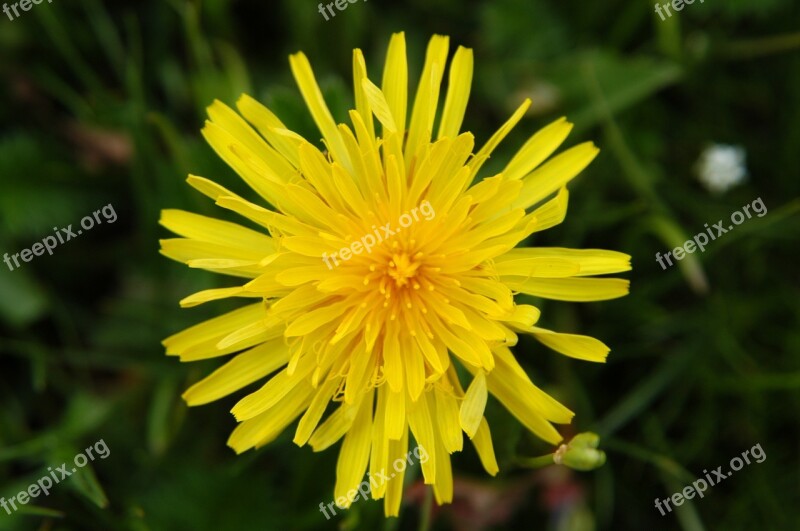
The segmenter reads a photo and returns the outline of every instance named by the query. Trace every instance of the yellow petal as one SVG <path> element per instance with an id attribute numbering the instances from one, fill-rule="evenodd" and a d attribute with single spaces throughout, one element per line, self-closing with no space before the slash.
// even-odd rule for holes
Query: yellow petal
<path id="1" fill-rule="evenodd" d="M 462 286 L 457 288 L 443 287 L 441 291 L 445 296 L 454 301 L 464 304 L 496 319 L 509 313 L 511 309 L 506 310 L 502 308 L 495 302 L 487 297 L 465 290 Z"/>
<path id="2" fill-rule="evenodd" d="M 397 331 L 393 331 L 384 333 L 383 352 L 383 369 L 387 379 L 389 386 L 394 393 L 399 393 L 403 388 L 403 361 Z"/>
<path id="3" fill-rule="evenodd" d="M 437 175 L 441 175 L 439 169 L 446 159 L 452 152 L 451 148 L 455 140 L 451 138 L 444 138 L 428 146 L 421 155 L 415 162 L 415 170 L 410 177 L 410 188 L 407 196 L 410 203 L 417 204 L 420 200 L 424 191 L 425 191 Z M 466 152 L 465 157 L 469 156 L 469 152 Z"/>
<path id="4" fill-rule="evenodd" d="M 209 144 L 220 157 L 254 190 L 262 197 L 274 205 L 280 195 L 280 186 L 285 183 L 273 170 L 235 137 L 215 123 L 208 121 L 201 132 Z"/>
<path id="5" fill-rule="evenodd" d="M 280 119 L 266 107 L 248 95 L 243 93 L 236 104 L 238 109 L 247 121 L 254 125 L 261 135 L 294 167 L 298 167 L 298 160 L 297 147 L 296 143 L 285 136 L 277 132 L 277 130 L 285 130 L 286 126 L 282 123 Z"/>
<path id="6" fill-rule="evenodd" d="M 334 120 L 324 100 L 307 57 L 301 51 L 290 56 L 290 65 L 293 75 L 309 110 L 325 140 L 334 159 L 341 163 L 348 171 L 352 172 L 352 165 L 348 154 Z"/>
<path id="7" fill-rule="evenodd" d="M 377 355 L 375 352 L 366 352 L 361 344 L 358 349 L 351 354 L 350 364 L 350 368 L 347 375 L 344 399 L 346 403 L 355 403 L 357 399 L 361 400 L 365 391 L 369 389 L 369 380 L 373 372 L 375 366 Z"/>
<path id="8" fill-rule="evenodd" d="M 502 243 L 507 247 L 503 250 L 503 254 L 509 252 L 520 242 L 535 232 L 546 230 L 557 225 L 563 221 L 567 214 L 567 206 L 569 202 L 569 193 L 566 187 L 560 189 L 554 198 L 539 206 L 532 212 L 523 218 L 514 230 L 500 237 L 484 242 L 484 246 L 493 243 L 495 240 Z"/>
<path id="9" fill-rule="evenodd" d="M 187 183 L 208 197 L 216 201 L 219 197 L 226 196 L 239 198 L 239 196 L 220 185 L 206 178 L 190 174 L 187 178 Z"/>
<path id="10" fill-rule="evenodd" d="M 336 481 L 334 491 L 334 498 L 346 497 L 347 501 L 344 507 L 349 507 L 354 499 L 348 497 L 348 491 L 356 490 L 363 477 L 368 463 L 370 454 L 372 425 L 372 408 L 374 391 L 370 391 L 362 400 L 353 423 L 346 435 L 339 454 L 336 470 Z"/>
<path id="11" fill-rule="evenodd" d="M 330 207 L 339 212 L 346 211 L 346 204 L 342 199 L 338 190 L 333 184 L 331 176 L 331 165 L 327 158 L 314 146 L 307 142 L 303 142 L 298 148 L 300 167 L 303 176 L 313 187 L 316 192 Z M 302 217 L 299 213 L 295 216 Z"/>
<path id="12" fill-rule="evenodd" d="M 264 412 L 258 416 L 239 424 L 230 435 L 227 444 L 239 454 L 251 448 L 267 444 L 275 439 L 308 405 L 313 388 L 307 383 L 301 381 L 300 385 L 293 387 L 287 395 L 270 410 Z"/>
<path id="13" fill-rule="evenodd" d="M 510 180 L 520 179 L 538 166 L 552 154 L 565 140 L 574 125 L 562 117 L 537 132 L 522 146 L 503 171 L 504 178 Z"/>
<path id="14" fill-rule="evenodd" d="M 473 54 L 471 49 L 459 46 L 451 63 L 448 88 L 437 138 L 457 136 L 462 124 L 470 93 L 473 71 Z"/>
<path id="15" fill-rule="evenodd" d="M 371 107 L 363 88 L 361 84 L 362 79 L 367 79 L 367 72 L 366 63 L 361 49 L 354 49 L 352 62 L 354 94 L 356 106 L 356 110 L 360 115 L 362 120 L 366 126 L 369 134 L 374 136 L 374 124 L 373 124 Z"/>
<path id="16" fill-rule="evenodd" d="M 382 81 L 382 91 L 386 97 L 386 101 L 395 125 L 405 130 L 408 90 L 408 78 L 405 36 L 403 31 L 392 35 L 387 52 Z"/>
<path id="17" fill-rule="evenodd" d="M 318 228 L 326 232 L 332 231 L 341 236 L 346 236 L 352 232 L 359 234 L 363 229 L 347 217 L 327 205 L 319 195 L 308 188 L 298 185 L 290 184 L 283 188 L 280 204 L 281 210 L 296 217 L 307 224 Z"/>
<path id="18" fill-rule="evenodd" d="M 541 313 L 539 309 L 531 305 L 515 305 L 512 311 L 508 313 L 499 315 L 492 315 L 492 318 L 498 321 L 509 323 L 510 326 L 514 326 L 518 328 L 527 329 L 537 322 Z"/>
<path id="19" fill-rule="evenodd" d="M 523 279 L 519 277 L 506 277 L 506 285 L 516 291 L 527 294 L 548 299 L 578 302 L 601 301 L 622 297 L 628 294 L 630 282 L 624 279 L 604 278 L 531 278 Z"/>
<path id="20" fill-rule="evenodd" d="M 239 214 L 265 227 L 272 232 L 277 230 L 279 234 L 284 232 L 289 234 L 298 235 L 318 235 L 318 230 L 311 226 L 301 222 L 293 216 L 281 214 L 267 209 L 237 197 L 222 196 L 217 199 L 216 204 Z"/>
<path id="21" fill-rule="evenodd" d="M 487 179 L 483 181 L 492 180 L 500 183 L 496 188 L 493 194 L 476 203 L 475 207 L 470 211 L 469 216 L 472 221 L 476 224 L 491 221 L 511 210 L 511 205 L 518 195 L 522 187 L 522 181 L 501 181 L 502 175 Z"/>
<path id="22" fill-rule="evenodd" d="M 434 176 L 427 196 L 431 204 L 440 212 L 447 212 L 460 193 L 468 187 L 472 179 L 469 168 L 464 166 L 474 146 L 474 136 L 470 133 L 463 133 L 454 139 L 451 149 L 443 159 Z"/>
<path id="23" fill-rule="evenodd" d="M 363 78 L 361 82 L 360 87 L 366 97 L 367 101 L 376 117 L 387 132 L 396 132 L 398 128 L 394 116 L 383 92 L 367 78 Z M 371 123 L 372 118 L 368 119 Z"/>
<path id="24" fill-rule="evenodd" d="M 437 439 L 436 456 L 437 454 L 436 465 L 436 481 L 432 487 L 437 504 L 441 505 L 447 503 L 451 503 L 453 498 L 453 478 L 451 462 L 449 454 L 445 452 L 443 444 L 441 440 Z"/>
<path id="25" fill-rule="evenodd" d="M 500 346 L 494 349 L 497 358 L 499 370 L 496 374 L 488 375 L 493 376 L 514 388 L 518 388 L 518 394 L 533 408 L 538 410 L 547 418 L 557 423 L 570 423 L 574 413 L 533 384 L 514 356 L 506 346 Z"/>
<path id="26" fill-rule="evenodd" d="M 387 133 L 388 136 L 384 144 L 385 175 L 387 184 L 386 187 L 390 198 L 388 208 L 389 214 L 392 218 L 396 218 L 400 216 L 400 210 L 405 198 L 405 186 L 406 180 L 403 168 L 400 167 L 402 161 L 402 157 L 399 153 L 395 156 L 396 150 L 399 150 L 400 144 L 399 134 L 394 133 Z"/>
<path id="27" fill-rule="evenodd" d="M 333 172 L 333 183 L 338 191 L 338 195 L 343 203 L 356 215 L 368 211 L 369 207 L 352 176 L 346 173 L 342 167 L 335 162 L 332 168 Z"/>
<path id="28" fill-rule="evenodd" d="M 278 338 L 260 345 L 238 355 L 208 376 L 190 387 L 182 396 L 189 406 L 202 405 L 216 400 L 242 388 L 266 376 L 287 363 L 289 356 L 289 351 L 282 339 Z"/>
<path id="29" fill-rule="evenodd" d="M 265 306 L 261 303 L 256 303 L 238 309 L 190 327 L 165 339 L 161 342 L 166 348 L 168 355 L 179 355 L 191 346 L 211 340 L 216 341 L 234 331 L 254 322 L 262 320 L 266 314 Z"/>
<path id="30" fill-rule="evenodd" d="M 557 256 L 533 256 L 533 257 L 516 260 L 502 261 L 495 260 L 495 270 L 499 276 L 519 276 L 545 278 L 562 278 L 575 276 L 579 274 L 580 270 L 580 265 L 572 261 L 563 259 Z M 505 258 L 507 255 L 498 258 Z"/>
<path id="31" fill-rule="evenodd" d="M 448 36 L 434 35 L 430 40 L 427 48 L 426 57 L 415 99 L 408 131 L 405 153 L 406 158 L 410 160 L 416 156 L 419 148 L 429 143 L 431 135 L 439 97 L 440 87 L 448 54 L 449 40 Z"/>
<path id="32" fill-rule="evenodd" d="M 412 401 L 417 401 L 425 388 L 425 371 L 423 355 L 413 342 L 410 337 L 405 335 L 401 339 L 403 360 L 403 364 L 406 376 L 406 381 L 409 395 Z"/>
<path id="33" fill-rule="evenodd" d="M 437 420 L 437 426 L 440 432 L 444 449 L 449 453 L 462 450 L 463 442 L 462 427 L 461 429 L 459 408 L 455 398 L 451 393 L 436 386 L 435 393 Z"/>
<path id="34" fill-rule="evenodd" d="M 385 419 L 386 435 L 389 440 L 396 440 L 400 438 L 406 430 L 406 400 L 404 391 L 402 389 L 396 392 L 386 388 L 387 393 L 386 398 L 386 408 Z"/>
<path id="35" fill-rule="evenodd" d="M 293 442 L 299 446 L 305 445 L 311 435 L 317 427 L 327 406 L 341 382 L 341 379 L 333 379 L 325 382 L 317 389 L 310 404 L 303 415 L 297 427 Z"/>
<path id="36" fill-rule="evenodd" d="M 389 440 L 386 436 L 385 425 L 386 427 L 386 409 L 388 386 L 384 385 L 377 388 L 376 392 L 377 396 L 375 412 L 373 422 L 371 451 L 369 467 L 369 472 L 370 478 L 380 478 L 379 474 L 383 474 L 388 452 Z M 377 485 L 372 485 L 371 494 L 372 498 L 376 500 L 382 498 L 385 494 L 387 485 L 387 481 L 377 481 Z"/>
<path id="37" fill-rule="evenodd" d="M 322 451 L 334 444 L 349 430 L 352 425 L 356 415 L 357 409 L 354 405 L 342 404 L 318 427 L 309 440 L 309 442 L 314 452 Z"/>
<path id="38" fill-rule="evenodd" d="M 499 217 L 490 223 L 486 223 L 463 233 L 450 241 L 447 247 L 453 249 L 472 249 L 493 237 L 504 235 L 514 228 L 525 215 L 524 209 L 514 209 Z"/>
<path id="39" fill-rule="evenodd" d="M 253 341 L 259 341 L 264 334 L 283 325 L 278 320 L 267 318 L 256 321 L 240 328 L 221 338 L 217 343 L 217 348 L 221 350 L 236 346 L 240 348 L 253 344 Z"/>
<path id="40" fill-rule="evenodd" d="M 488 158 L 489 158 L 494 150 L 520 120 L 524 115 L 531 103 L 531 100 L 526 98 L 523 102 L 506 122 L 494 134 L 478 152 L 470 163 L 471 171 L 471 176 L 474 177 Z"/>
<path id="41" fill-rule="evenodd" d="M 443 373 L 446 367 L 442 365 L 441 360 L 437 352 L 435 347 L 425 333 L 417 333 L 414 337 L 414 339 L 425 359 L 436 372 L 440 374 Z"/>
<path id="42" fill-rule="evenodd" d="M 270 328 L 264 326 L 263 321 L 257 321 L 259 331 L 253 334 L 249 334 L 245 337 L 229 343 L 225 346 L 220 346 L 221 340 L 236 334 L 237 330 L 220 338 L 220 336 L 194 344 L 185 349 L 178 355 L 181 362 L 197 361 L 222 356 L 236 352 L 282 336 L 283 327 L 282 322 Z M 238 330 L 249 330 L 255 324 L 251 323 Z"/>
<path id="43" fill-rule="evenodd" d="M 205 290 L 198 292 L 186 297 L 179 302 L 180 306 L 185 308 L 192 307 L 211 301 L 237 296 L 246 297 L 254 297 L 258 298 L 261 296 L 250 293 L 247 293 L 243 287 L 233 287 L 229 288 L 222 288 Z"/>
<path id="44" fill-rule="evenodd" d="M 524 232 L 524 238 L 531 234 L 529 233 L 542 231 L 557 225 L 565 219 L 567 211 L 569 195 L 567 188 L 565 187 L 560 189 L 557 195 L 553 198 L 535 209 L 529 216 L 535 221 L 529 229 Z"/>
<path id="45" fill-rule="evenodd" d="M 216 99 L 207 110 L 212 121 L 226 131 L 239 142 L 246 147 L 268 167 L 272 170 L 275 176 L 286 183 L 294 172 L 294 168 L 285 157 L 268 144 L 232 109 L 220 101 Z"/>
<path id="46" fill-rule="evenodd" d="M 308 312 L 302 315 L 288 325 L 284 334 L 287 337 L 303 336 L 341 316 L 342 310 L 348 306 L 347 301 L 343 302 L 327 305 Z"/>
<path id="47" fill-rule="evenodd" d="M 249 291 L 264 294 L 268 296 L 283 296 L 293 291 L 292 287 L 276 281 L 276 275 L 274 270 L 267 270 L 266 273 L 262 267 L 260 270 L 263 274 L 257 275 L 253 275 L 257 277 L 243 286 Z"/>
<path id="48" fill-rule="evenodd" d="M 290 376 L 286 369 L 280 372 L 269 380 L 264 386 L 238 402 L 231 411 L 238 421 L 246 420 L 254 417 L 271 408 L 307 377 L 315 367 L 313 355 L 308 354 L 301 359 L 295 372 Z"/>
<path id="49" fill-rule="evenodd" d="M 561 436 L 549 422 L 536 410 L 526 406 L 523 398 L 519 396 L 518 392 L 510 388 L 506 385 L 498 378 L 490 374 L 488 379 L 490 391 L 511 414 L 530 431 L 543 440 L 552 444 L 556 444 L 563 439 Z"/>
<path id="50" fill-rule="evenodd" d="M 287 236 L 281 240 L 282 247 L 287 250 L 304 256 L 313 257 L 318 259 L 322 258 L 323 253 L 329 256 L 333 252 L 341 248 L 337 246 L 336 242 L 327 241 L 319 236 Z"/>
<path id="51" fill-rule="evenodd" d="M 488 350 L 484 342 L 479 340 L 477 344 L 471 344 L 452 333 L 448 327 L 442 324 L 435 317 L 431 317 L 429 323 L 435 335 L 446 344 L 448 348 L 460 359 L 467 364 L 476 367 L 482 366 L 482 359 L 484 356 L 479 350 Z"/>
<path id="52" fill-rule="evenodd" d="M 363 325 L 363 320 L 371 309 L 369 305 L 361 304 L 350 309 L 349 313 L 342 319 L 339 325 L 336 329 L 336 335 L 331 338 L 329 344 L 335 344 L 343 338 L 360 329 Z M 374 363 L 371 362 L 370 370 L 374 369 Z M 370 348 L 370 351 L 375 350 Z"/>
<path id="53" fill-rule="evenodd" d="M 352 185 L 357 188 L 361 197 L 367 199 L 374 198 L 374 194 L 370 186 L 379 182 L 380 175 L 371 175 L 367 168 L 367 155 L 362 149 L 356 136 L 358 129 L 362 129 L 361 135 L 370 134 L 363 131 L 365 127 L 361 116 L 355 111 L 351 110 L 349 113 L 354 124 L 355 132 L 343 124 L 339 125 L 339 129 L 354 166 L 354 173 L 349 175 L 342 169 L 342 174 L 349 176 L 352 181 Z M 357 210 L 362 207 L 354 205 L 350 208 L 359 212 L 369 211 L 366 206 L 361 210 Z M 369 154 L 371 159 L 373 154 Z M 336 167 L 340 167 L 337 163 Z"/>
<path id="54" fill-rule="evenodd" d="M 275 280 L 281 284 L 292 287 L 301 285 L 310 282 L 319 281 L 327 276 L 329 270 L 321 263 L 318 265 L 295 267 L 288 268 L 275 275 Z"/>
<path id="55" fill-rule="evenodd" d="M 379 157 L 377 141 L 374 137 L 370 135 L 365 124 L 358 113 L 351 112 L 350 116 L 354 126 L 360 152 L 361 160 L 360 164 L 363 164 L 363 175 L 364 197 L 386 200 L 386 191 L 382 181 L 381 164 Z"/>
<path id="56" fill-rule="evenodd" d="M 176 261 L 195 267 L 211 270 L 223 274 L 247 278 L 257 277 L 263 271 L 259 265 L 263 257 L 249 249 L 209 243 L 197 240 L 181 238 L 174 238 L 160 240 L 160 253 L 165 256 Z"/>
<path id="57" fill-rule="evenodd" d="M 568 409 L 534 385 L 527 376 L 506 347 L 495 348 L 496 358 L 496 365 L 494 370 L 487 375 L 488 390 L 527 428 L 541 438 L 554 444 L 562 438 L 548 421 L 560 423 L 569 423 L 574 414 Z"/>
<path id="58" fill-rule="evenodd" d="M 422 398 L 415 403 L 408 404 L 408 423 L 416 441 L 421 448 L 420 452 L 424 450 L 428 457 L 426 461 L 421 463 L 424 481 L 427 484 L 433 484 L 436 480 L 436 455 L 435 451 L 436 445 L 436 436 L 429 406 L 429 402 L 431 393 L 425 393 Z"/>
<path id="59" fill-rule="evenodd" d="M 390 466 L 398 460 L 405 461 L 407 455 L 408 443 L 408 430 L 404 424 L 401 436 L 396 440 L 390 440 L 388 444 L 387 458 L 384 468 L 385 472 L 390 478 L 387 483 L 384 504 L 384 513 L 386 517 L 398 517 L 404 486 L 404 480 L 406 467 L 404 466 L 400 469 L 390 473 Z"/>
<path id="60" fill-rule="evenodd" d="M 468 388 L 460 408 L 459 418 L 461 427 L 470 438 L 473 438 L 479 426 L 483 416 L 488 396 L 486 377 L 482 370 L 478 370 L 472 382 Z"/>
<path id="61" fill-rule="evenodd" d="M 482 417 L 478 430 L 475 435 L 471 440 L 478 454 L 480 460 L 486 472 L 492 476 L 495 476 L 499 470 L 492 444 L 491 435 L 487 421 Z"/>
<path id="62" fill-rule="evenodd" d="M 234 269 L 241 270 L 259 265 L 260 261 L 246 260 L 211 258 L 203 258 L 186 261 L 187 265 L 191 268 L 195 268 L 211 270 L 215 270 Z"/>
<path id="63" fill-rule="evenodd" d="M 287 319 L 296 314 L 301 314 L 306 312 L 309 306 L 313 307 L 318 305 L 330 297 L 328 294 L 321 293 L 313 286 L 307 285 L 296 288 L 285 296 L 272 304 L 269 310 L 270 315 L 283 319 Z"/>
<path id="64" fill-rule="evenodd" d="M 463 288 L 478 295 L 484 296 L 493 300 L 502 308 L 510 310 L 513 308 L 513 294 L 508 287 L 498 282 L 479 278 L 465 278 L 460 279 Z"/>
<path id="65" fill-rule="evenodd" d="M 546 346 L 560 353 L 573 358 L 596 362 L 605 362 L 610 349 L 602 342 L 592 337 L 580 335 L 559 333 L 549 330 L 537 327 L 532 327 L 531 332 L 537 340 Z"/>
<path id="66" fill-rule="evenodd" d="M 523 187 L 518 198 L 514 203 L 515 207 L 527 208 L 540 201 L 568 183 L 590 164 L 600 151 L 592 142 L 586 142 L 572 148 L 556 156 L 541 167 L 523 178 Z"/>
<path id="67" fill-rule="evenodd" d="M 183 237 L 230 247 L 238 247 L 244 250 L 251 250 L 255 256 L 269 254 L 275 251 L 275 246 L 272 238 L 263 234 L 236 224 L 180 210 L 168 209 L 162 211 L 159 223 L 169 230 Z M 257 250 L 263 250 L 263 254 Z"/>
<path id="68" fill-rule="evenodd" d="M 531 264 L 535 265 L 537 260 L 546 259 L 556 259 L 560 261 L 567 261 L 576 265 L 579 271 L 568 276 L 585 276 L 609 274 L 627 271 L 631 270 L 630 256 L 620 252 L 595 249 L 574 249 L 537 247 L 535 248 L 519 248 L 513 249 L 504 255 L 495 259 L 496 272 L 500 275 L 511 275 L 526 276 L 530 273 L 521 273 Z M 540 276 L 535 273 L 530 276 Z"/>

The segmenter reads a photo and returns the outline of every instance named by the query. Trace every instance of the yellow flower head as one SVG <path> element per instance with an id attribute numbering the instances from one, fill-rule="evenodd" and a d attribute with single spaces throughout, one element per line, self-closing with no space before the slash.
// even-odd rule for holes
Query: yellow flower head
<path id="1" fill-rule="evenodd" d="M 237 103 L 238 113 L 218 101 L 211 105 L 203 134 L 217 153 L 264 199 L 257 205 L 202 177 L 189 176 L 188 183 L 223 207 L 267 229 L 262 231 L 182 211 L 164 210 L 160 223 L 183 238 L 162 240 L 162 254 L 191 266 L 248 279 L 242 286 L 203 291 L 180 301 L 184 307 L 229 297 L 253 298 L 256 302 L 166 338 L 167 353 L 187 362 L 237 353 L 232 359 L 183 394 L 189 406 L 209 403 L 269 376 L 264 386 L 241 399 L 231 411 L 239 423 L 227 442 L 237 453 L 269 443 L 299 417 L 293 442 L 321 451 L 344 437 L 338 460 L 334 497 L 348 507 L 367 470 L 373 479 L 371 497 L 384 498 L 386 515 L 398 515 L 404 474 L 392 465 L 409 455 L 409 430 L 427 458 L 419 464 L 439 503 L 451 502 L 453 492 L 450 454 L 462 449 L 465 432 L 489 475 L 498 471 L 484 409 L 490 392 L 532 433 L 555 445 L 563 439 L 551 423 L 570 423 L 573 413 L 534 385 L 509 350 L 522 332 L 560 353 L 588 361 L 604 362 L 609 348 L 593 338 L 536 328 L 540 312 L 535 306 L 515 303 L 515 292 L 565 301 L 598 301 L 626 295 L 627 280 L 589 277 L 630 270 L 629 255 L 610 251 L 515 247 L 530 235 L 560 223 L 565 217 L 568 195 L 566 186 L 599 152 L 591 143 L 580 144 L 546 161 L 568 135 L 572 125 L 561 118 L 530 137 L 500 174 L 476 180 L 485 161 L 526 112 L 529 100 L 475 153 L 473 134 L 459 133 L 469 95 L 473 68 L 472 51 L 460 46 L 453 57 L 440 122 L 434 126 L 449 47 L 447 36 L 432 37 L 413 104 L 408 111 L 408 77 L 404 34 L 392 36 L 380 87 L 369 80 L 361 50 L 353 53 L 355 109 L 349 112 L 351 126 L 334 122 L 304 53 L 290 56 L 292 73 L 323 138 L 325 150 L 288 129 L 274 113 L 245 94 Z"/>

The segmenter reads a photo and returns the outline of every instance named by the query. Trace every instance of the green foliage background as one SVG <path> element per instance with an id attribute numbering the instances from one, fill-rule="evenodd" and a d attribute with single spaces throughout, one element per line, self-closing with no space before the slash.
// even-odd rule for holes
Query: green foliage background
<path id="1" fill-rule="evenodd" d="M 112 452 L 11 516 L 0 510 L 0 529 L 84 530 L 313 529 L 660 529 L 791 530 L 800 525 L 800 346 L 797 266 L 800 157 L 800 10 L 793 0 L 696 2 L 662 23 L 648 1 L 430 0 L 357 2 L 326 23 L 312 1 L 57 1 L 37 5 L 14 21 L 0 17 L 0 252 L 15 253 L 109 202 L 120 216 L 12 272 L 0 265 L 0 496 L 8 498 L 100 438 Z M 273 108 L 286 123 L 309 138 L 319 138 L 290 75 L 287 55 L 300 49 L 308 54 L 336 118 L 343 121 L 351 104 L 351 48 L 363 48 L 373 79 L 378 79 L 389 35 L 407 31 L 411 72 L 419 72 L 427 39 L 435 32 L 476 50 L 475 82 L 465 124 L 481 144 L 526 96 L 534 98 L 533 110 L 502 145 L 487 169 L 498 171 L 531 132 L 564 114 L 577 124 L 567 145 L 594 139 L 602 155 L 573 183 L 567 222 L 533 241 L 534 245 L 616 249 L 633 255 L 632 294 L 620 300 L 584 305 L 541 301 L 543 326 L 596 336 L 613 348 L 606 366 L 562 358 L 523 339 L 515 352 L 535 381 L 577 412 L 576 421 L 562 433 L 599 432 L 609 463 L 590 474 L 560 469 L 527 470 L 516 459 L 551 453 L 490 399 L 489 416 L 502 473 L 494 480 L 483 473 L 471 448 L 454 458 L 458 502 L 423 517 L 420 485 L 410 485 L 401 518 L 383 522 L 381 503 L 357 502 L 351 511 L 326 522 L 317 505 L 332 498 L 336 450 L 316 454 L 292 444 L 290 432 L 260 451 L 236 457 L 224 443 L 235 423 L 228 411 L 240 395 L 189 411 L 179 398 L 182 390 L 218 365 L 213 361 L 183 365 L 165 357 L 159 341 L 171 333 L 232 307 L 224 302 L 181 311 L 176 302 L 196 290 L 227 285 L 225 279 L 169 261 L 158 254 L 160 208 L 184 208 L 221 218 L 225 215 L 183 183 L 189 171 L 244 190 L 200 136 L 205 107 L 216 97 L 231 105 L 244 90 Z M 746 147 L 750 180 L 721 197 L 712 197 L 695 181 L 692 168 L 703 148 L 714 141 Z M 653 259 L 760 196 L 770 210 L 664 272 Z M 766 462 L 751 465 L 663 518 L 652 505 L 758 443 L 767 454 Z"/>

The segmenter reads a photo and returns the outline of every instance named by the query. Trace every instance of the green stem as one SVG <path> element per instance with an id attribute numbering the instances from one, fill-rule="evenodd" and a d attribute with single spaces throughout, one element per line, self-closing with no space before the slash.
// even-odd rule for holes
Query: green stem
<path id="1" fill-rule="evenodd" d="M 518 458 L 514 461 L 521 466 L 534 469 L 539 468 L 543 468 L 550 465 L 554 465 L 553 454 L 549 454 L 537 457 L 525 458 Z"/>
<path id="2" fill-rule="evenodd" d="M 431 518 L 433 503 L 433 490 L 431 486 L 427 487 L 423 504 L 422 511 L 419 528 L 419 531 L 429 531 L 431 524 Z"/>

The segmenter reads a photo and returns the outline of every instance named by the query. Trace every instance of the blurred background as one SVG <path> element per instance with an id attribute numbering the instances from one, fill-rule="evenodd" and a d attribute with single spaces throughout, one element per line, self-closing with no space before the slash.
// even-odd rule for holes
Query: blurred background
<path id="1" fill-rule="evenodd" d="M 0 252 L 14 254 L 110 203 L 117 215 L 13 271 L 0 263 L 0 496 L 8 498 L 101 439 L 111 452 L 10 515 L 0 508 L 0 530 L 502 529 L 583 530 L 788 530 L 800 528 L 800 286 L 797 256 L 800 234 L 800 6 L 793 0 L 713 0 L 696 2 L 662 21 L 652 1 L 504 0 L 359 0 L 327 22 L 311 1 L 54 0 L 0 21 Z M 207 107 L 215 97 L 231 105 L 245 91 L 271 107 L 290 127 L 311 139 L 319 138 L 291 77 L 287 55 L 301 49 L 309 56 L 335 118 L 344 120 L 351 105 L 351 49 L 363 48 L 372 78 L 379 79 L 390 34 L 406 30 L 413 87 L 431 34 L 439 33 L 475 50 L 475 80 L 464 126 L 482 144 L 526 96 L 534 100 L 529 114 L 505 141 L 485 172 L 498 171 L 531 133 L 563 114 L 577 124 L 566 145 L 594 139 L 602 154 L 572 185 L 568 220 L 531 241 L 532 245 L 615 249 L 633 255 L 632 294 L 616 301 L 584 304 L 539 301 L 544 327 L 596 336 L 613 348 L 607 364 L 595 365 L 561 357 L 524 338 L 515 352 L 534 381 L 578 413 L 572 425 L 561 429 L 566 438 L 589 429 L 601 434 L 607 465 L 588 474 L 559 467 L 528 469 L 520 459 L 552 453 L 491 399 L 488 414 L 501 471 L 495 479 L 484 474 L 472 447 L 454 457 L 455 502 L 427 511 L 418 467 L 410 467 L 401 517 L 384 522 L 382 503 L 361 501 L 328 522 L 317 507 L 332 498 L 337 450 L 316 454 L 292 444 L 292 429 L 264 449 L 237 457 L 224 443 L 235 424 L 229 410 L 241 394 L 189 411 L 180 393 L 219 364 L 215 360 L 185 364 L 165 356 L 160 342 L 165 336 L 234 307 L 224 302 L 181 310 L 177 301 L 198 290 L 231 285 L 232 280 L 171 262 L 158 254 L 158 239 L 169 236 L 157 223 L 161 208 L 182 208 L 222 218 L 227 214 L 184 184 L 188 172 L 209 177 L 245 195 L 247 191 L 199 135 Z M 754 463 L 663 517 L 653 504 L 759 443 L 767 460 Z M 759 198 L 768 209 L 665 271 L 654 259 Z"/>

